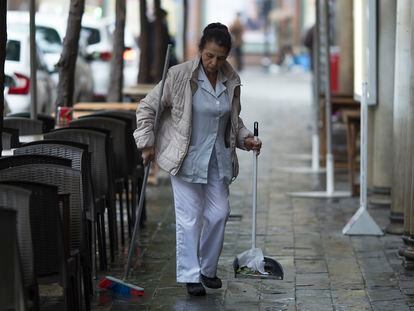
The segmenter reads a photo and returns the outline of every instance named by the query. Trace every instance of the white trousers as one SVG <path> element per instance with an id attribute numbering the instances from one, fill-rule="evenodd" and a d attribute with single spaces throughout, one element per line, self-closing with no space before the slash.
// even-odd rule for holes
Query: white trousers
<path id="1" fill-rule="evenodd" d="M 183 180 L 179 177 L 171 176 L 171 180 L 174 196 L 174 200 L 176 219 L 176 238 L 177 282 L 182 283 L 199 283 L 200 273 L 208 277 L 215 277 L 219 258 L 222 249 L 224 237 L 225 227 L 230 212 L 229 203 L 229 186 L 219 179 L 216 157 L 212 157 L 209 167 L 208 178 L 207 184 L 190 183 Z"/>

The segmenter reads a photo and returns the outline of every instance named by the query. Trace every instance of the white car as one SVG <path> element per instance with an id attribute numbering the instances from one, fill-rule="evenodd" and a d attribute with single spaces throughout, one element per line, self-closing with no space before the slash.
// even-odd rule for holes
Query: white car
<path id="1" fill-rule="evenodd" d="M 108 91 L 110 78 L 110 67 L 113 51 L 113 34 L 115 27 L 113 20 L 105 19 L 94 19 L 84 16 L 82 20 L 81 36 L 86 39 L 86 51 L 92 67 L 94 83 L 94 94 L 95 98 L 101 100 L 105 99 Z M 123 55 L 124 59 L 124 67 L 123 71 L 124 83 L 124 87 L 137 84 L 137 80 L 139 67 L 139 49 L 132 35 L 127 28 L 125 30 L 125 51 Z"/>
<path id="2" fill-rule="evenodd" d="M 30 85 L 31 81 L 30 72 L 30 47 L 29 34 L 20 32 L 12 32 L 8 31 L 8 40 L 6 46 L 5 75 L 5 87 L 7 91 L 5 94 L 5 98 L 11 113 L 24 112 L 30 111 L 31 98 L 30 97 Z M 54 83 L 50 77 L 45 64 L 42 53 L 39 49 L 37 52 L 37 62 L 38 66 L 37 73 L 37 112 L 50 113 L 54 110 L 54 102 L 56 98 L 56 88 Z"/>
<path id="3" fill-rule="evenodd" d="M 60 58 L 63 46 L 63 38 L 66 32 L 66 18 L 57 17 L 57 16 L 41 14 L 37 13 L 35 21 L 36 25 L 36 41 L 39 49 L 43 52 L 46 65 L 49 72 L 56 85 L 58 84 L 59 74 L 56 65 Z M 89 101 L 93 100 L 93 83 L 92 68 L 83 56 L 85 55 L 84 44 L 80 41 L 78 54 L 75 71 L 74 102 Z M 7 23 L 8 29 L 15 29 L 22 32 L 29 32 L 29 16 L 28 12 L 22 11 L 9 11 L 7 17 Z"/>

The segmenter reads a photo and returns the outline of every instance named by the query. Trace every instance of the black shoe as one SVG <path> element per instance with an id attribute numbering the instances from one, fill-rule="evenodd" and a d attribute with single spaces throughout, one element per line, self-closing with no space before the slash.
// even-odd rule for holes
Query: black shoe
<path id="1" fill-rule="evenodd" d="M 186 285 L 188 294 L 195 296 L 202 296 L 206 295 L 206 293 L 205 289 L 201 283 L 187 283 Z"/>
<path id="2" fill-rule="evenodd" d="M 202 274 L 201 274 L 200 278 L 203 285 L 209 288 L 216 289 L 218 289 L 222 287 L 222 282 L 220 278 L 216 277 L 211 278 L 207 277 Z"/>

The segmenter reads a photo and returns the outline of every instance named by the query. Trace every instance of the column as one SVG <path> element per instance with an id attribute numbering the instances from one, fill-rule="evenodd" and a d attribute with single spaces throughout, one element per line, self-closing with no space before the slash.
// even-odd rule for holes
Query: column
<path id="1" fill-rule="evenodd" d="M 414 153 L 414 142 L 412 138 L 414 133 L 414 105 L 413 101 L 414 91 L 414 73 L 412 61 L 408 58 L 406 66 L 409 71 L 408 75 L 409 77 L 409 83 L 408 87 L 409 91 L 409 97 L 407 101 L 405 123 L 406 121 L 406 137 L 405 141 L 406 147 L 404 154 L 406 159 L 405 163 L 407 172 L 404 176 L 400 177 L 404 179 L 404 202 L 407 202 L 404 205 L 404 230 L 403 239 L 407 246 L 399 251 L 400 255 L 405 257 L 404 263 L 407 268 L 414 268 L 414 221 L 413 223 L 414 208 L 412 199 L 414 194 L 413 181 L 414 176 L 412 160 Z M 414 48 L 414 32 L 412 30 L 414 26 L 414 5 L 412 5 L 410 0 L 408 0 L 407 8 L 410 12 L 410 18 L 408 30 L 410 31 L 409 50 L 405 52 L 411 55 Z"/>
<path id="2" fill-rule="evenodd" d="M 410 100 L 411 42 L 411 0 L 398 0 L 397 5 L 396 30 L 395 59 L 394 94 L 393 127 L 393 148 L 394 152 L 393 161 L 393 166 L 391 200 L 390 224 L 386 229 L 387 233 L 398 234 L 403 234 L 404 209 L 410 208 L 410 200 L 407 195 L 406 183 L 410 184 L 406 174 L 411 170 L 411 162 L 407 155 L 407 138 L 407 118 L 409 111 Z M 409 230 L 409 222 L 407 221 L 406 234 Z"/>
<path id="3" fill-rule="evenodd" d="M 378 72 L 377 105 L 370 109 L 371 113 L 369 117 L 373 120 L 374 128 L 373 136 L 372 173 L 373 190 L 374 196 L 370 197 L 370 202 L 374 204 L 383 204 L 390 205 L 390 192 L 392 172 L 392 157 L 393 153 L 392 140 L 394 77 L 395 41 L 396 17 L 396 1 L 381 0 L 377 2 L 378 18 L 377 28 L 378 32 Z"/>

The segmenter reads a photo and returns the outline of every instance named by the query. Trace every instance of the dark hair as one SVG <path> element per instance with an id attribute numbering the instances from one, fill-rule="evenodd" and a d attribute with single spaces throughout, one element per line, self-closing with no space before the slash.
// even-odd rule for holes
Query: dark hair
<path id="1" fill-rule="evenodd" d="M 203 50 L 207 42 L 213 42 L 222 47 L 226 48 L 228 53 L 230 52 L 232 45 L 231 36 L 228 30 L 227 26 L 218 22 L 216 23 L 211 23 L 204 28 L 202 37 L 201 37 L 199 45 L 199 51 Z"/>

